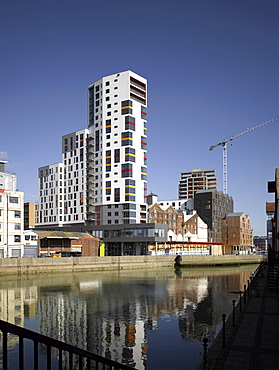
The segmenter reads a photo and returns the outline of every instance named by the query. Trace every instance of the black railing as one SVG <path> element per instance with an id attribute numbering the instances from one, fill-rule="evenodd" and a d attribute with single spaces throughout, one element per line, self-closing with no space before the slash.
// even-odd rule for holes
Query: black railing
<path id="1" fill-rule="evenodd" d="M 242 314 L 242 297 L 244 300 L 244 305 L 246 304 L 248 297 L 258 294 L 255 291 L 253 294 L 253 290 L 256 291 L 257 280 L 262 270 L 266 264 L 266 261 L 262 261 L 252 274 L 250 278 L 247 282 L 247 285 L 244 285 L 243 291 L 230 291 L 229 293 L 237 294 L 239 297 L 238 303 L 236 306 L 236 300 L 232 300 L 232 310 L 231 317 L 232 327 L 236 327 L 236 307 L 240 308 L 239 309 L 239 314 Z M 203 341 L 204 352 L 203 353 L 203 360 L 201 365 L 205 369 L 207 368 L 208 358 L 208 338 L 204 338 Z M 226 324 L 227 326 L 226 314 L 222 314 L 222 347 L 226 347 L 227 343 L 226 342 Z"/>
<path id="2" fill-rule="evenodd" d="M 107 369 L 114 370 L 131 370 L 131 367 L 103 357 L 90 352 L 65 343 L 63 342 L 29 330 L 4 321 L 0 319 L 0 328 L 3 337 L 2 368 L 4 370 L 8 369 L 8 333 L 18 336 L 19 340 L 18 362 L 20 370 L 24 369 L 24 339 L 32 340 L 34 345 L 33 356 L 33 370 L 39 370 L 39 344 L 45 345 L 47 349 L 46 354 L 46 358 L 47 370 L 51 369 L 52 351 L 54 349 L 58 350 L 58 366 L 59 370 L 65 369 L 65 356 L 68 356 L 67 367 L 68 370 L 77 369 L 81 370 L 88 369 L 94 369 L 103 370 Z M 74 364 L 73 358 L 75 355 L 77 359 L 78 367 Z"/>

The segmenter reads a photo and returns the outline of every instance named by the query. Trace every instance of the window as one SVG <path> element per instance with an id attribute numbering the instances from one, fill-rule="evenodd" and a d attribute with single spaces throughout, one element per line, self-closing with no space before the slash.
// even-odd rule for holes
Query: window
<path id="1" fill-rule="evenodd" d="M 121 114 L 124 115 L 128 114 L 132 114 L 132 110 L 133 104 L 131 100 L 126 100 L 121 102 Z"/>
<path id="2" fill-rule="evenodd" d="M 25 235 L 25 239 L 26 241 L 30 240 L 30 235 Z"/>
<path id="3" fill-rule="evenodd" d="M 127 116 L 125 116 L 125 130 L 131 130 L 135 131 L 135 118 L 129 115 Z"/>
<path id="4" fill-rule="evenodd" d="M 146 112 L 146 108 L 142 106 L 141 107 L 141 118 L 146 120 L 146 117 L 147 113 Z"/>
<path id="5" fill-rule="evenodd" d="M 110 92 L 110 89 L 106 89 L 105 92 L 106 94 Z"/>
<path id="6" fill-rule="evenodd" d="M 135 201 L 135 195 L 136 191 L 135 180 L 130 179 L 126 179 L 125 182 L 125 200 L 128 201 Z"/>
<path id="7" fill-rule="evenodd" d="M 125 149 L 125 162 L 129 161 L 134 162 L 135 162 L 135 149 L 130 147 L 126 148 Z"/>
<path id="8" fill-rule="evenodd" d="M 21 211 L 14 211 L 14 217 L 16 218 L 20 218 L 21 216 Z"/>
<path id="9" fill-rule="evenodd" d="M 18 204 L 18 197 L 14 197 L 10 196 L 9 199 L 9 203 L 14 203 Z"/>
<path id="10" fill-rule="evenodd" d="M 114 152 L 114 163 L 119 163 L 120 161 L 120 149 L 115 149 Z"/>
<path id="11" fill-rule="evenodd" d="M 111 181 L 106 181 L 106 195 L 110 195 L 111 193 Z"/>
<path id="12" fill-rule="evenodd" d="M 122 132 L 121 137 L 122 137 L 121 140 L 122 146 L 126 146 L 128 145 L 132 146 L 133 144 L 133 133 L 129 131 L 125 131 L 127 132 Z"/>
<path id="13" fill-rule="evenodd" d="M 147 167 L 141 167 L 141 179 L 143 180 L 147 180 Z"/>
<path id="14" fill-rule="evenodd" d="M 147 148 L 147 139 L 145 137 L 141 137 L 141 149 L 142 149 L 146 150 Z"/>
<path id="15" fill-rule="evenodd" d="M 106 86 L 109 86 L 110 84 L 110 82 L 108 80 L 106 83 Z"/>
<path id="16" fill-rule="evenodd" d="M 115 188 L 114 191 L 114 201 L 116 202 L 120 202 L 120 188 Z"/>
<path id="17" fill-rule="evenodd" d="M 132 177 L 133 175 L 133 165 L 130 163 L 124 163 L 126 164 L 122 164 L 122 178 L 128 177 Z"/>
<path id="18" fill-rule="evenodd" d="M 21 240 L 21 239 L 20 235 L 14 235 L 14 242 L 20 242 Z"/>
<path id="19" fill-rule="evenodd" d="M 21 224 L 19 223 L 17 223 L 14 225 L 15 227 L 14 226 L 15 230 L 20 230 L 21 228 Z"/>

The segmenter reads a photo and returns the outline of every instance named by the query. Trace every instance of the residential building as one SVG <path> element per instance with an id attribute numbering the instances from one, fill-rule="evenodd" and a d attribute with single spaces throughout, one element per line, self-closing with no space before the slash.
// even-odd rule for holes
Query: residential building
<path id="1" fill-rule="evenodd" d="M 229 195 L 215 189 L 210 190 L 196 191 L 194 199 L 194 208 L 203 221 L 208 225 L 208 242 L 213 242 L 222 243 L 222 219 L 227 215 L 233 212 L 234 205 L 233 204 L 233 198 Z"/>
<path id="2" fill-rule="evenodd" d="M 157 195 L 152 193 L 147 196 L 147 202 L 149 206 L 148 212 L 149 212 L 149 222 L 163 223 L 167 225 L 168 231 L 168 241 L 207 242 L 208 238 L 207 232 L 208 226 L 197 214 L 195 210 L 188 211 L 187 206 L 187 202 L 179 200 L 173 201 L 161 201 L 157 202 Z"/>
<path id="3" fill-rule="evenodd" d="M 279 237 L 278 239 L 279 233 L 278 235 L 279 229 L 278 215 L 279 197 L 279 168 L 275 168 L 275 177 L 274 181 L 269 181 L 268 184 L 268 192 L 270 193 L 274 193 L 275 197 L 274 202 L 274 216 L 272 219 L 272 243 L 271 247 L 274 252 L 278 253 L 279 251 Z"/>
<path id="4" fill-rule="evenodd" d="M 252 252 L 253 240 L 251 225 L 250 216 L 241 212 L 236 213 L 230 213 L 225 216 L 222 221 L 222 241 L 226 247 L 229 247 L 229 252 L 244 254 Z M 228 250 L 225 252 L 228 253 Z"/>
<path id="5" fill-rule="evenodd" d="M 272 246 L 272 236 L 273 228 L 272 226 L 274 221 L 275 213 L 275 205 L 274 201 L 273 203 L 268 202 L 270 203 L 266 203 L 266 208 L 267 226 L 267 246 Z"/>
<path id="6" fill-rule="evenodd" d="M 36 209 L 37 203 L 27 202 L 25 202 L 24 205 L 24 228 L 25 230 L 32 229 L 35 227 L 36 219 Z"/>
<path id="7" fill-rule="evenodd" d="M 0 257 L 23 257 L 23 237 L 24 221 L 23 215 L 24 193 L 16 190 L 16 175 L 5 172 L 5 165 L 6 161 L 0 161 Z"/>
<path id="8" fill-rule="evenodd" d="M 156 241 L 160 233 L 160 241 L 166 240 L 165 227 L 159 227 L 159 231 L 154 223 L 147 225 L 147 112 L 147 83 L 146 79 L 129 70 L 101 78 L 88 87 L 88 128 L 63 136 L 62 141 L 62 162 L 39 168 L 39 220 L 36 224 L 36 229 L 57 230 L 87 231 L 101 238 L 105 243 L 106 254 L 125 253 L 134 251 L 138 254 L 145 254 L 148 250 L 148 243 Z M 148 229 L 148 237 L 131 239 L 130 235 L 122 234 L 115 239 L 108 230 L 119 230 L 115 225 L 123 226 L 132 224 L 138 235 L 144 235 Z"/>
<path id="9" fill-rule="evenodd" d="M 257 250 L 258 251 L 266 253 L 268 248 L 267 237 L 265 236 L 254 236 L 253 238 L 253 242 L 254 246 Z"/>
<path id="10" fill-rule="evenodd" d="M 168 231 L 168 241 L 174 241 L 183 240 L 183 212 L 177 211 L 171 206 L 163 207 L 156 203 L 149 208 L 149 222 L 153 223 L 166 224 Z"/>
<path id="11" fill-rule="evenodd" d="M 38 203 L 39 209 L 39 216 L 36 224 L 36 228 L 44 229 L 54 227 L 72 227 L 77 229 L 82 228 L 87 220 L 94 221 L 94 212 L 90 205 L 91 200 L 86 198 L 87 188 L 92 188 L 92 177 L 90 174 L 92 169 L 87 169 L 87 158 L 91 158 L 93 154 L 91 154 L 93 146 L 88 129 L 82 129 L 63 136 L 62 139 L 62 162 L 40 167 L 38 171 L 39 181 L 39 199 Z"/>
<path id="12" fill-rule="evenodd" d="M 201 170 L 200 168 L 196 168 L 189 172 L 181 172 L 180 177 L 178 189 L 178 193 L 179 199 L 194 199 L 194 194 L 195 196 L 196 191 L 202 190 L 213 189 L 218 189 L 218 181 L 216 175 L 216 170 Z"/>
<path id="13" fill-rule="evenodd" d="M 184 218 L 183 229 L 184 235 L 183 240 L 189 242 L 208 242 L 208 226 L 194 210 L 194 213 L 189 215 L 184 212 Z"/>
<path id="14" fill-rule="evenodd" d="M 147 217 L 147 208 L 146 204 L 147 188 L 147 121 L 146 117 L 147 99 L 147 80 L 131 71 L 126 71 L 101 78 L 88 87 L 88 99 L 89 119 L 88 126 L 90 133 L 95 139 L 94 156 L 94 188 L 88 189 L 87 197 L 94 200 L 96 225 L 127 224 L 146 223 Z"/>
<path id="15" fill-rule="evenodd" d="M 30 230 L 25 229 L 23 232 L 24 242 L 24 252 L 23 257 L 26 258 L 34 258 L 38 257 L 39 253 L 38 252 L 38 236 L 37 232 L 34 231 L 34 229 L 28 229 Z"/>

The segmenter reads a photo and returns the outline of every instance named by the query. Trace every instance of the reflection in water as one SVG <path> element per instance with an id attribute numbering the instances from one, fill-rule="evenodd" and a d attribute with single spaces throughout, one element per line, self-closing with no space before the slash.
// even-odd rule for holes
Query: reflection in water
<path id="1" fill-rule="evenodd" d="M 237 298 L 228 292 L 242 290 L 256 266 L 239 268 L 191 269 L 174 270 L 163 269 L 156 271 L 146 270 L 94 273 L 88 273 L 27 276 L 11 280 L 0 280 L 0 318 L 51 337 L 140 369 L 195 368 L 201 359 L 202 339 L 206 336 L 211 342 L 220 328 L 223 313 L 230 314 L 232 307 L 232 299 Z M 17 349 L 19 339 L 9 336 L 9 348 L 12 353 Z M 46 354 L 43 345 L 40 349 L 41 357 Z M 64 368 L 68 368 L 67 357 L 64 357 Z"/>

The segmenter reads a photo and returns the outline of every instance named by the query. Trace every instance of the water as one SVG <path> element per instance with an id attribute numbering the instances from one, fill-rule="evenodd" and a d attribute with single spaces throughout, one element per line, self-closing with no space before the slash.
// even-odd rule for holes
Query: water
<path id="1" fill-rule="evenodd" d="M 232 299 L 239 298 L 228 292 L 242 290 L 255 266 L 237 268 L 233 267 L 206 269 L 184 269 L 177 273 L 170 269 L 118 271 L 91 273 L 75 273 L 51 274 L 3 278 L 0 279 L 0 318 L 51 337 L 140 369 L 160 370 L 169 369 L 195 369 L 202 358 L 203 349 L 202 341 L 205 336 L 211 343 L 221 328 L 223 312 L 228 316 L 232 309 Z M 9 357 L 10 369 L 18 368 L 17 357 L 13 355 L 18 349 L 18 338 L 9 336 Z M 27 342 L 25 349 L 26 368 L 32 368 L 32 345 Z M 40 346 L 40 369 L 44 369 L 46 350 Z M 53 369 L 58 368 L 55 353 L 53 359 Z M 65 370 L 68 365 L 65 359 Z"/>

